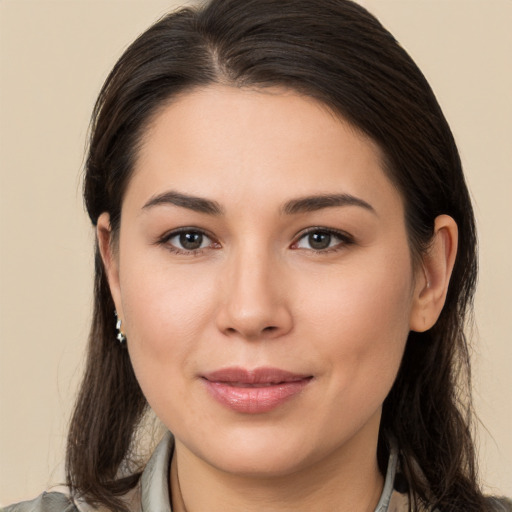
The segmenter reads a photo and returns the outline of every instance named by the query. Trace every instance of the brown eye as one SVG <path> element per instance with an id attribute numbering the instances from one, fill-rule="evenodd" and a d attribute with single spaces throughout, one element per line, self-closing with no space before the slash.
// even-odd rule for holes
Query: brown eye
<path id="1" fill-rule="evenodd" d="M 329 250 L 336 250 L 352 243 L 353 243 L 353 238 L 348 234 L 334 230 L 328 229 L 312 228 L 301 236 L 293 246 L 294 249 L 306 249 L 311 251 L 324 252 L 329 252 Z"/>
<path id="2" fill-rule="evenodd" d="M 321 250 L 329 248 L 331 244 L 332 236 L 330 233 L 324 232 L 313 232 L 308 235 L 308 242 L 311 248 L 315 250 Z"/>
<path id="3" fill-rule="evenodd" d="M 184 232 L 179 235 L 179 242 L 182 248 L 186 250 L 196 250 L 202 247 L 204 237 L 202 233 L 196 232 Z"/>
<path id="4" fill-rule="evenodd" d="M 185 253 L 198 251 L 202 249 L 214 246 L 214 242 L 207 235 L 200 231 L 191 229 L 189 230 L 185 229 L 177 232 L 172 233 L 165 237 L 162 241 L 176 252 L 181 252 Z"/>

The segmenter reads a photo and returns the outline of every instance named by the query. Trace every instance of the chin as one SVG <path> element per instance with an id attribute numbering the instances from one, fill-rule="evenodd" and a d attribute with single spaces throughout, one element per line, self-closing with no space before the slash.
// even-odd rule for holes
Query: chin
<path id="1" fill-rule="evenodd" d="M 307 466 L 307 460 L 303 459 L 295 449 L 293 455 L 287 451 L 273 449 L 273 452 L 257 453 L 252 450 L 236 450 L 229 454 L 225 453 L 223 457 L 213 462 L 219 470 L 242 477 L 259 478 L 270 478 L 285 477 L 298 471 Z"/>
<path id="2" fill-rule="evenodd" d="M 238 429 L 234 432 L 227 429 L 221 433 L 219 428 L 206 447 L 202 442 L 200 450 L 193 450 L 198 457 L 204 460 L 208 464 L 226 473 L 253 478 L 269 478 L 284 477 L 301 470 L 328 456 L 333 447 L 329 446 L 321 446 L 321 443 L 310 443 L 304 441 L 310 437 L 302 435 L 294 435 L 292 428 L 284 429 L 269 428 L 258 431 L 243 432 Z"/>

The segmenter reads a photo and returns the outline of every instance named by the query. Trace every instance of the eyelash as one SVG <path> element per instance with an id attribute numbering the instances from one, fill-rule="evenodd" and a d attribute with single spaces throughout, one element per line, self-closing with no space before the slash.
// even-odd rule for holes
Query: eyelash
<path id="1" fill-rule="evenodd" d="M 214 240 L 214 238 L 201 229 L 192 227 L 184 227 L 170 232 L 166 234 L 157 241 L 158 244 L 165 245 L 170 252 L 181 255 L 190 255 L 197 256 L 202 254 L 205 249 L 213 248 L 215 249 L 220 248 L 220 244 Z M 313 234 L 318 234 L 325 235 L 336 238 L 339 242 L 333 246 L 322 249 L 306 248 L 307 250 L 320 255 L 336 252 L 343 249 L 343 247 L 353 244 L 354 240 L 352 236 L 345 232 L 330 228 L 320 227 L 313 227 L 302 232 L 297 236 L 295 241 L 291 244 L 290 248 L 294 250 L 298 250 L 302 249 L 298 245 L 300 241 Z M 180 248 L 169 242 L 174 238 L 183 234 L 197 234 L 211 241 L 207 246 L 194 249 L 188 249 Z"/>

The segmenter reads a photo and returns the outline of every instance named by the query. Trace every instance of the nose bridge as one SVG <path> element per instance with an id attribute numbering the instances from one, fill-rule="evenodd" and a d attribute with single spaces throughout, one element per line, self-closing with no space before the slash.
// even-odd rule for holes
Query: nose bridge
<path id="1" fill-rule="evenodd" d="M 219 327 L 227 334 L 237 334 L 245 338 L 272 337 L 281 335 L 290 330 L 292 322 L 283 282 L 284 278 L 282 266 L 275 252 L 270 248 L 266 248 L 254 241 L 247 241 L 232 252 L 226 276 L 221 276 L 221 285 L 224 289 L 224 299 L 219 316 Z"/>

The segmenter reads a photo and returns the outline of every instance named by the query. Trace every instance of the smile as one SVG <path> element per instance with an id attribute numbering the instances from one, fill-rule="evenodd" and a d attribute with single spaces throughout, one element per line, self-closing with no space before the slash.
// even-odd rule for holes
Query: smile
<path id="1" fill-rule="evenodd" d="M 222 405 L 236 412 L 248 414 L 259 414 L 271 411 L 299 394 L 311 381 L 313 377 L 309 375 L 294 374 L 286 371 L 274 368 L 260 368 L 253 370 L 247 370 L 240 368 L 227 368 L 207 374 L 202 377 L 210 396 Z"/>

